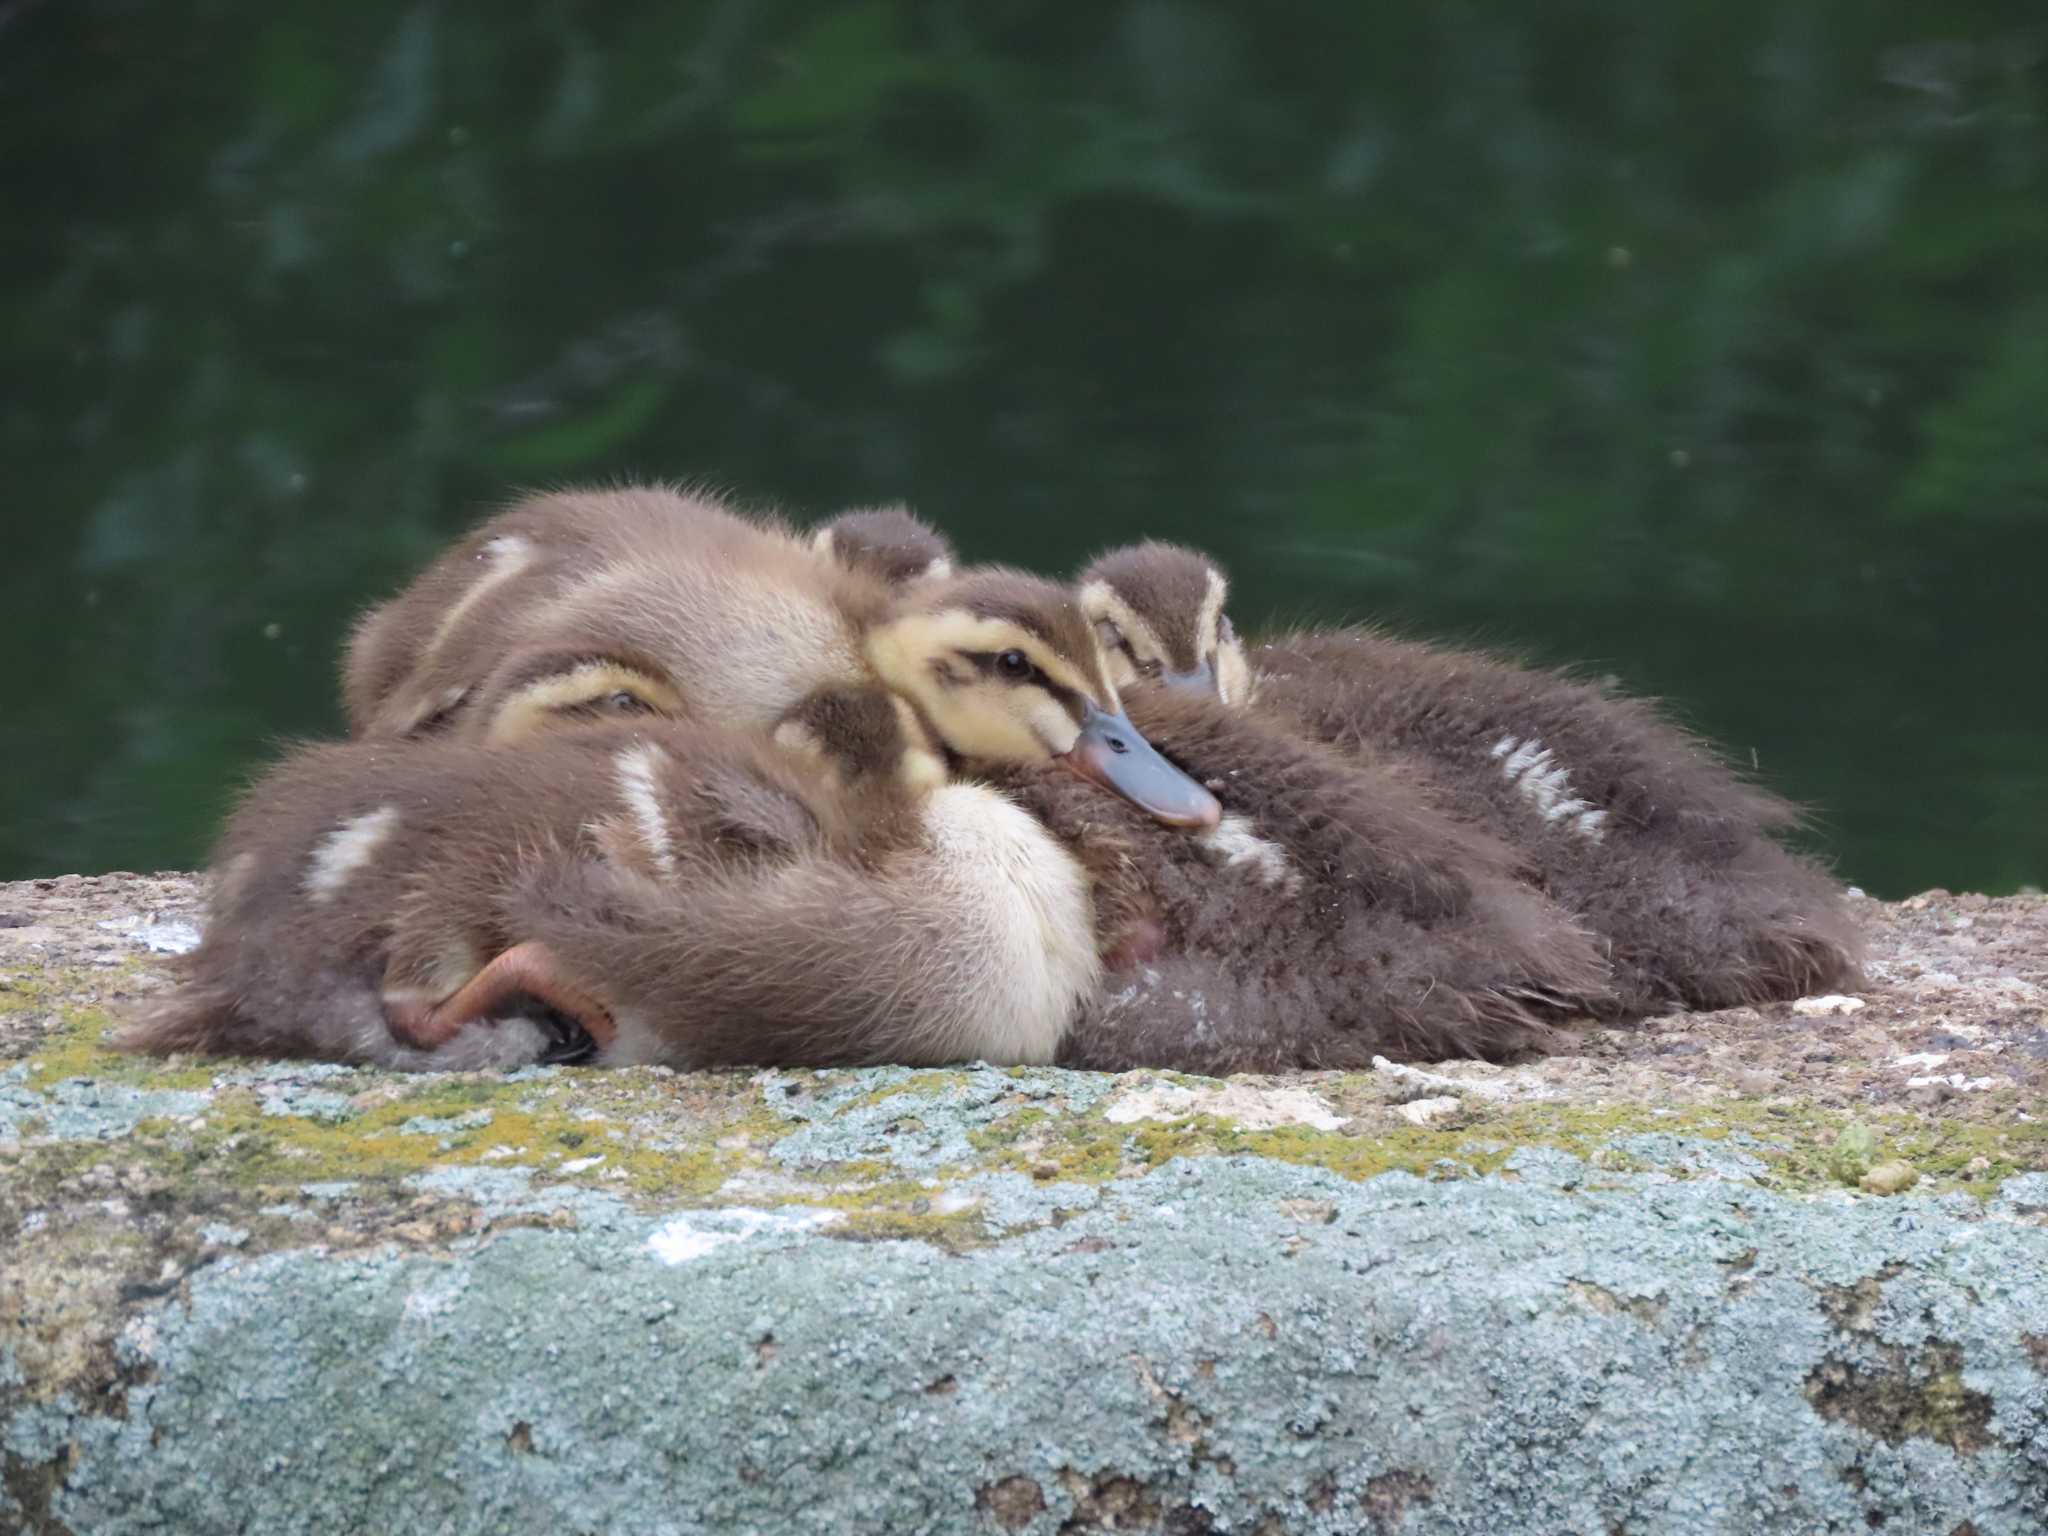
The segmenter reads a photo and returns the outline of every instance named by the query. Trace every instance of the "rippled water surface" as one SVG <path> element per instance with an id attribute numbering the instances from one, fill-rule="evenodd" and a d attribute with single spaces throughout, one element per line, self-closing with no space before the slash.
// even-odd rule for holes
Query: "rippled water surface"
<path id="1" fill-rule="evenodd" d="M 907 498 L 975 555 L 1065 571 L 1100 545 L 1151 532 L 1207 545 L 1234 569 L 1239 622 L 1371 616 L 1595 666 L 1655 693 L 1818 813 L 1816 836 L 1849 878 L 1889 895 L 1937 884 L 1998 890 L 2048 880 L 2048 619 L 2048 29 L 2037 4 L 1768 3 L 1359 5 L 762 3 L 189 5 L 0 2 L 0 427 L 6 455 L 0 876 L 195 863 L 224 802 L 280 738 L 334 730 L 336 645 L 346 622 L 512 486 L 629 476 L 703 479 L 807 516 L 854 502 Z"/>

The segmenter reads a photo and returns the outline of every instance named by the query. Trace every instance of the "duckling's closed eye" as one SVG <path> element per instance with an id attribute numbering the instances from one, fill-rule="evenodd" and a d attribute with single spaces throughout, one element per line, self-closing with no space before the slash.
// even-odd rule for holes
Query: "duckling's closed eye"
<path id="1" fill-rule="evenodd" d="M 654 715 L 661 712 L 653 702 L 630 690 L 621 689 L 566 706 L 558 712 L 564 715 L 584 719 L 612 718 L 630 716 Z"/>
<path id="2" fill-rule="evenodd" d="M 1136 646 L 1115 621 L 1108 618 L 1098 618 L 1095 623 L 1098 642 L 1106 652 L 1118 653 L 1127 659 L 1137 675 L 1153 681 L 1163 674 L 1163 663 L 1157 656 L 1149 657 L 1141 656 Z"/>

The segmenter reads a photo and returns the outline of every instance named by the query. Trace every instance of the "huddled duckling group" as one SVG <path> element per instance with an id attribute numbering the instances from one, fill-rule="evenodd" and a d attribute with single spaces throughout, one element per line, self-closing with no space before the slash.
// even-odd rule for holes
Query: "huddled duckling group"
<path id="1" fill-rule="evenodd" d="M 896 507 L 845 512 L 809 535 L 701 494 L 637 488 L 534 495 L 490 519 L 359 624 L 348 647 L 343 694 L 352 740 L 300 749 L 249 791 L 216 850 L 208 929 L 177 990 L 130 1027 L 132 1048 L 300 1056 L 431 1070 L 572 1060 L 679 1065 L 995 1062 L 1225 1071 L 1364 1066 L 1375 1056 L 1500 1058 L 1546 1046 L 1560 1022 L 1793 997 L 1853 980 L 1858 941 L 1831 880 L 1776 840 L 1796 816 L 1641 703 L 1594 684 L 1359 629 L 1300 632 L 1248 649 L 1230 623 L 1224 571 L 1193 550 L 1152 542 L 1105 554 L 1067 585 L 1006 568 L 964 568 L 934 529 Z"/>

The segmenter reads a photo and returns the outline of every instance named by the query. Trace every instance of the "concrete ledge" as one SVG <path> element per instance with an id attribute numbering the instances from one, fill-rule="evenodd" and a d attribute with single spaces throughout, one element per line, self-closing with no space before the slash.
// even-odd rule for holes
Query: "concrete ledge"
<path id="1" fill-rule="evenodd" d="M 469 1531 L 1852 1532 L 2029 1533 L 2048 1526 L 2048 901 L 1928 896 L 1890 909 L 1866 902 L 1881 984 L 1865 997 L 1588 1033 L 1580 1053 L 1530 1067 L 1235 1080 L 988 1070 L 689 1075 L 652 1071 L 417 1078 L 297 1064 L 127 1061 L 98 1046 L 113 1012 L 162 985 L 161 952 L 186 941 L 197 893 L 182 877 L 0 885 L 0 1528 L 39 1531 Z"/>

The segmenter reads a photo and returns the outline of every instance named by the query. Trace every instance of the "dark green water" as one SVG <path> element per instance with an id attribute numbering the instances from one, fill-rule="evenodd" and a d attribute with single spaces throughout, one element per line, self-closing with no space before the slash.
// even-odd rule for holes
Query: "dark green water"
<path id="1" fill-rule="evenodd" d="M 1101 545 L 1150 532 L 1208 545 L 1235 569 L 1238 618 L 1375 616 L 1607 669 L 1657 694 L 1820 814 L 1818 837 L 1847 876 L 1881 893 L 2048 882 L 2048 620 L 2048 18 L 2025 3 L 1360 3 L 825 4 L 43 3 L 0 0 L 0 443 L 4 443 L 0 876 L 194 864 L 224 803 L 279 737 L 335 729 L 334 659 L 344 624 L 511 486 L 625 476 L 703 479 L 801 513 L 903 497 L 951 529 L 969 554 L 1064 570 Z"/>

